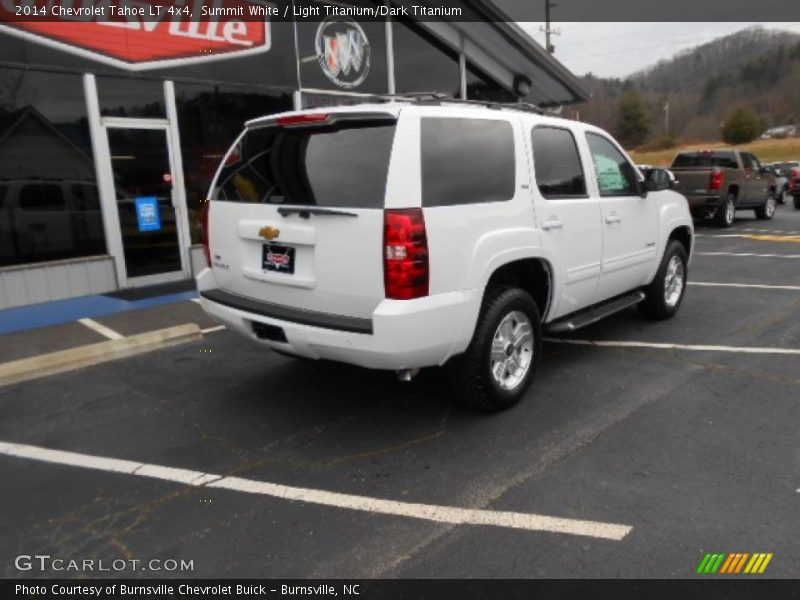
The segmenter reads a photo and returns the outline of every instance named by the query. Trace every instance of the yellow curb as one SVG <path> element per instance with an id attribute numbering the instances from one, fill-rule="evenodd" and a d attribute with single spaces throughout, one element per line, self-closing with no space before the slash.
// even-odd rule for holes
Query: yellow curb
<path id="1" fill-rule="evenodd" d="M 197 324 L 186 324 L 139 334 L 117 340 L 111 340 L 27 358 L 0 364 L 0 386 L 7 385 L 115 360 L 191 341 L 202 339 L 202 333 Z"/>

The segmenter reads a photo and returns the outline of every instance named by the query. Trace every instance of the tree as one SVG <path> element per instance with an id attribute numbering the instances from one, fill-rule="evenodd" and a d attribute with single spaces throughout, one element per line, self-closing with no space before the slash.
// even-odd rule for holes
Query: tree
<path id="1" fill-rule="evenodd" d="M 729 144 L 743 144 L 751 142 L 760 135 L 762 129 L 760 120 L 758 116 L 753 110 L 746 106 L 740 106 L 732 111 L 725 120 L 722 129 L 723 140 Z"/>
<path id="2" fill-rule="evenodd" d="M 636 89 L 630 88 L 623 93 L 618 106 L 617 135 L 620 142 L 626 147 L 633 147 L 643 144 L 646 140 L 650 131 L 650 120 L 648 107 L 641 95 Z"/>

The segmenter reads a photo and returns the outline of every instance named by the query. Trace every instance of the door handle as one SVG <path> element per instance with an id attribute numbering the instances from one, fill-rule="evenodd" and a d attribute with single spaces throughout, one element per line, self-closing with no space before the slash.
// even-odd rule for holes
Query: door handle
<path id="1" fill-rule="evenodd" d="M 564 227 L 562 221 L 556 218 L 551 218 L 542 222 L 542 229 L 545 230 L 560 229 Z"/>
<path id="2" fill-rule="evenodd" d="M 605 222 L 608 224 L 618 223 L 622 221 L 622 218 L 618 215 L 609 215 L 605 217 Z"/>

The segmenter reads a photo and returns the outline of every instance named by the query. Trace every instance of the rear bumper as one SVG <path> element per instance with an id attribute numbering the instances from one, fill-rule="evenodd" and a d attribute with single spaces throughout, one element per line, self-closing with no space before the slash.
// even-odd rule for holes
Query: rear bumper
<path id="1" fill-rule="evenodd" d="M 446 293 L 408 301 L 385 300 L 379 304 L 370 320 L 301 311 L 287 307 L 277 307 L 283 314 L 276 312 L 276 305 L 226 293 L 220 290 L 201 291 L 201 302 L 205 311 L 238 333 L 260 345 L 312 359 L 327 359 L 371 368 L 396 370 L 441 365 L 453 355 L 463 351 L 471 340 L 471 327 L 465 326 L 476 314 L 481 298 L 480 290 Z M 286 340 L 264 339 L 257 335 L 258 323 L 280 328 Z"/>
<path id="2" fill-rule="evenodd" d="M 723 198 L 718 195 L 686 195 L 692 216 L 696 218 L 709 216 L 715 213 L 723 203 Z"/>

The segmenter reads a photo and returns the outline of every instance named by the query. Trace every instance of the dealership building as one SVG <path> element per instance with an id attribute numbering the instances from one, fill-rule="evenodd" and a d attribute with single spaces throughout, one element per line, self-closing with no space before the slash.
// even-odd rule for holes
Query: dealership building
<path id="1" fill-rule="evenodd" d="M 0 309 L 188 279 L 204 266 L 200 226 L 202 206 L 221 157 L 247 119 L 298 108 L 361 102 L 371 96 L 435 91 L 452 97 L 557 106 L 587 97 L 577 79 L 486 0 L 463 0 L 480 20 L 460 22 L 385 19 L 357 22 L 345 17 L 277 22 L 233 20 L 210 24 L 174 16 L 145 23 L 50 20 L 13 21 L 10 10 L 17 0 L 0 1 L 0 178 Z M 258 0 L 224 0 L 231 5 L 245 5 Z"/>

